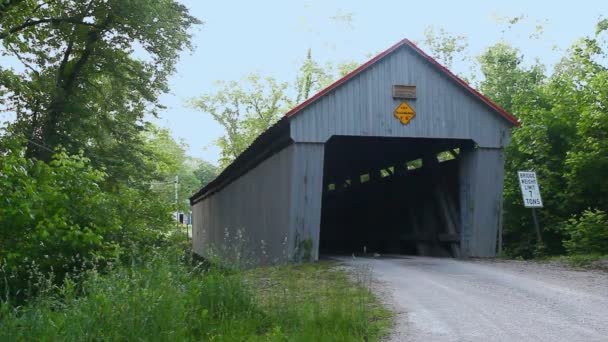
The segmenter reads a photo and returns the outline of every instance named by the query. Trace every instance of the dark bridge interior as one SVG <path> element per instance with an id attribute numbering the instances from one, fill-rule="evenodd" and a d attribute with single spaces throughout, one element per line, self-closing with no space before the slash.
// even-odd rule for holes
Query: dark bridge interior
<path id="1" fill-rule="evenodd" d="M 459 154 L 461 150 L 474 147 L 471 140 L 408 138 L 390 138 L 334 136 L 326 143 L 320 241 L 320 254 L 378 253 L 383 254 L 409 254 L 435 256 L 458 256 L 460 235 L 459 187 L 458 174 Z"/>

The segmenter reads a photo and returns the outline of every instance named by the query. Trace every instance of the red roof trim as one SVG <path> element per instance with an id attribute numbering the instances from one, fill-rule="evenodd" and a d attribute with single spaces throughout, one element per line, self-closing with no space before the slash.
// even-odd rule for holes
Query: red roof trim
<path id="1" fill-rule="evenodd" d="M 473 88 L 464 81 L 454 74 L 448 69 L 424 52 L 408 39 L 403 39 L 403 40 L 392 46 L 356 69 L 349 73 L 321 91 L 292 109 L 284 115 L 287 117 L 291 117 L 309 105 L 349 80 L 375 63 L 387 55 L 404 45 L 408 45 L 423 57 L 439 68 L 459 84 L 464 87 L 515 125 L 519 126 L 520 124 L 518 120 L 496 104 Z"/>
<path id="2" fill-rule="evenodd" d="M 513 116 L 507 112 L 488 98 L 469 85 L 468 83 L 464 81 L 454 74 L 448 69 L 442 65 L 433 58 L 427 54 L 412 42 L 406 39 L 405 38 L 405 43 L 411 47 L 417 52 L 433 64 L 440 68 L 443 71 L 451 77 L 457 82 L 475 95 L 491 107 L 501 114 L 515 125 L 519 126 L 520 122 Z"/>
<path id="3" fill-rule="evenodd" d="M 290 117 L 309 105 L 314 102 L 321 97 L 339 86 L 352 78 L 375 63 L 407 42 L 407 39 L 404 39 L 357 68 L 335 82 L 312 97 L 303 102 L 299 105 L 295 107 L 285 114 L 285 116 Z"/>

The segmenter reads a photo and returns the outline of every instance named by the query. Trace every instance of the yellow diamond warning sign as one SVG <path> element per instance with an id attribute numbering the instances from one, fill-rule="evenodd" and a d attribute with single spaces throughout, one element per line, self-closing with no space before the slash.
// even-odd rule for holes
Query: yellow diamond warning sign
<path id="1" fill-rule="evenodd" d="M 393 113 L 396 118 L 400 120 L 400 121 L 403 125 L 407 125 L 416 115 L 416 113 L 414 109 L 406 102 L 401 102 L 401 104 L 395 109 Z"/>

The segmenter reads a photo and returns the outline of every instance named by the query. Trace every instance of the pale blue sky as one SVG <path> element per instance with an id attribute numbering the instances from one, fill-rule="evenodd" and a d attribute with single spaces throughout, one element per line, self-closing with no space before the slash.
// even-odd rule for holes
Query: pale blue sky
<path id="1" fill-rule="evenodd" d="M 403 38 L 422 40 L 424 28 L 431 25 L 469 38 L 471 54 L 476 55 L 500 39 L 504 39 L 519 47 L 529 60 L 537 58 L 547 64 L 555 63 L 561 53 L 554 48 L 565 49 L 579 37 L 593 33 L 599 16 L 608 14 L 608 1 L 417 1 L 342 1 L 338 0 L 308 1 L 217 1 L 181 0 L 195 15 L 206 22 L 195 34 L 196 51 L 190 55 L 184 55 L 178 66 L 178 74 L 171 79 L 172 94 L 163 97 L 163 103 L 170 107 L 162 115 L 161 124 L 171 129 L 175 137 L 184 139 L 190 146 L 190 154 L 213 162 L 217 161 L 219 151 L 211 142 L 222 134 L 222 130 L 207 114 L 195 111 L 184 105 L 186 99 L 214 90 L 214 81 L 237 79 L 253 71 L 272 76 L 283 81 L 292 81 L 308 47 L 312 48 L 314 56 L 322 62 L 351 60 L 364 61 L 368 54 L 382 51 Z M 512 17 L 524 14 L 527 18 L 524 22 L 505 32 L 506 25 L 498 23 L 496 17 Z M 528 37 L 540 22 L 544 28 L 544 36 L 536 40 Z M 351 25 L 330 18 L 345 13 L 353 13 Z"/>
<path id="2" fill-rule="evenodd" d="M 211 143 L 222 134 L 222 130 L 209 115 L 189 108 L 186 104 L 187 99 L 215 90 L 215 80 L 234 80 L 254 71 L 274 77 L 281 81 L 293 81 L 308 48 L 312 48 L 314 57 L 322 63 L 352 60 L 363 62 L 369 54 L 382 51 L 402 39 L 421 40 L 425 27 L 443 28 L 450 32 L 468 37 L 470 54 L 478 55 L 487 47 L 503 39 L 521 49 L 529 61 L 539 58 L 545 65 L 555 63 L 564 50 L 580 37 L 592 34 L 599 17 L 608 14 L 608 0 L 550 1 L 517 0 L 485 1 L 368 1 L 362 0 L 274 1 L 223 1 L 179 0 L 191 9 L 191 13 L 206 22 L 194 32 L 195 51 L 190 54 L 184 53 L 170 82 L 171 94 L 162 96 L 162 103 L 169 108 L 161 114 L 160 124 L 171 129 L 174 137 L 185 140 L 190 146 L 189 154 L 216 163 L 220 152 Z M 509 30 L 497 21 L 497 17 L 514 17 L 525 14 L 526 20 Z M 543 24 L 545 34 L 539 39 L 530 39 L 537 24 Z M 331 18 L 349 13 L 353 14 L 351 25 Z M 463 65 L 455 65 L 455 71 L 462 71 Z"/>

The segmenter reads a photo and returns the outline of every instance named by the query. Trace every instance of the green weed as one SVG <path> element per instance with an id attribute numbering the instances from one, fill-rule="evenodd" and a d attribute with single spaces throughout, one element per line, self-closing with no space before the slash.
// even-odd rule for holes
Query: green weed
<path id="1" fill-rule="evenodd" d="M 102 274 L 94 269 L 87 272 L 79 282 L 71 281 L 68 276 L 61 286 L 57 286 L 30 300 L 27 304 L 17 307 L 6 302 L 0 303 L 0 341 L 100 341 L 196 341 L 200 340 L 219 341 L 377 341 L 386 331 L 390 323 L 390 315 L 367 289 L 350 281 L 346 273 L 336 269 L 334 264 L 324 263 L 282 266 L 248 271 L 228 270 L 208 264 L 195 263 L 183 250 L 172 245 L 136 254 L 127 264 L 121 264 Z"/>

